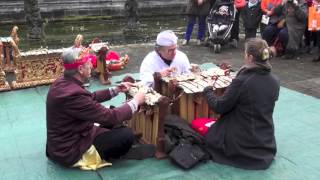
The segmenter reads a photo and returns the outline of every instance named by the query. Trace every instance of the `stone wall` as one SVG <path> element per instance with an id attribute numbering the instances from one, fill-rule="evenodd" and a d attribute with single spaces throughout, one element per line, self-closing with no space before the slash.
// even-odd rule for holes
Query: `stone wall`
<path id="1" fill-rule="evenodd" d="M 120 17 L 124 16 L 124 5 L 126 0 L 38 0 L 42 18 L 46 18 L 49 20 L 57 20 L 62 19 L 66 17 L 70 17 L 82 15 L 103 16 Z M 188 0 L 136 0 L 139 5 L 139 16 L 151 16 L 168 15 L 172 15 L 183 14 L 186 4 Z M 10 22 L 25 21 L 24 6 L 24 0 L 8 0 L 4 1 L 0 1 L 0 11 L 1 23 Z"/>

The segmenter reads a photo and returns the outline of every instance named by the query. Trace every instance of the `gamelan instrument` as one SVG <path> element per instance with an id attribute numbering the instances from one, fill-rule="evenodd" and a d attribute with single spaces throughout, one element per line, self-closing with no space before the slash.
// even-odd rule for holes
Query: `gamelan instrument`
<path id="1" fill-rule="evenodd" d="M 164 134 L 163 121 L 168 109 L 169 103 L 169 99 L 161 95 L 149 87 L 146 87 L 137 83 L 136 87 L 130 88 L 127 98 L 133 97 L 137 92 L 141 92 L 145 94 L 146 102 L 144 105 L 140 106 L 139 110 L 133 115 L 132 119 L 128 121 L 128 126 L 131 127 L 136 134 L 141 134 L 140 142 L 144 143 L 156 145 L 156 158 L 160 159 L 165 157 L 164 148 Z"/>
<path id="2" fill-rule="evenodd" d="M 212 117 L 219 118 L 219 115 L 210 110 L 207 103 L 203 98 L 202 93 L 205 87 L 209 86 L 213 86 L 216 95 L 222 95 L 226 88 L 232 81 L 234 75 L 230 73 L 230 69 L 222 69 L 218 67 L 216 68 L 211 68 L 207 70 L 183 75 L 179 75 L 174 77 L 165 77 L 158 80 L 155 79 L 155 88 L 159 93 L 168 97 L 172 100 L 171 113 L 177 115 L 191 123 L 192 120 L 199 117 Z"/>

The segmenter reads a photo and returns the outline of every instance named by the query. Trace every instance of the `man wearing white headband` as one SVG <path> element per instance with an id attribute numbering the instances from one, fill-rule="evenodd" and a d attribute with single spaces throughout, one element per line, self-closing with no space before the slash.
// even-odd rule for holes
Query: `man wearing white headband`
<path id="1" fill-rule="evenodd" d="M 141 65 L 140 70 L 140 78 L 143 84 L 147 86 L 153 86 L 154 82 L 154 76 L 153 78 L 154 73 L 160 73 L 161 77 L 171 76 L 175 76 L 181 74 L 190 73 L 190 63 L 188 58 L 185 53 L 181 52 L 182 51 L 177 50 L 177 41 L 178 39 L 174 32 L 170 30 L 166 30 L 159 33 L 156 40 L 155 50 L 149 53 L 144 59 Z"/>

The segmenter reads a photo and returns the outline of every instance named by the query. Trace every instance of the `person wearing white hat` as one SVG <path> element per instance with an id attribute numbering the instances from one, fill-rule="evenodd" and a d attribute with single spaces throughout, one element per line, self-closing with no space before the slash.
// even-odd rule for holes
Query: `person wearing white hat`
<path id="1" fill-rule="evenodd" d="M 170 76 L 174 76 L 182 74 L 190 73 L 190 63 L 188 58 L 185 53 L 181 52 L 182 51 L 177 50 L 177 42 L 178 38 L 172 30 L 166 30 L 159 33 L 157 37 L 154 51 L 147 54 L 142 63 L 140 69 L 140 78 L 143 84 L 147 86 L 153 86 L 154 82 L 154 76 L 153 78 L 154 73 L 158 72 L 163 77 Z"/>

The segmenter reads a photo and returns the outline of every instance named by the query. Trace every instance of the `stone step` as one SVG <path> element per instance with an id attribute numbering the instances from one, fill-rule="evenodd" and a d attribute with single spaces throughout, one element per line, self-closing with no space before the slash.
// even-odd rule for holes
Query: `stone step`
<path id="1" fill-rule="evenodd" d="M 54 19 L 60 19 L 69 16 L 89 15 L 106 16 L 124 16 L 124 7 L 126 0 L 38 0 L 38 4 L 43 18 Z M 188 0 L 136 0 L 138 3 L 140 16 L 165 15 L 175 15 L 183 13 Z M 1 22 L 9 22 L 24 21 L 25 17 L 24 10 L 24 0 L 11 0 L 6 2 L 2 1 L 0 3 L 0 15 L 2 18 Z"/>

